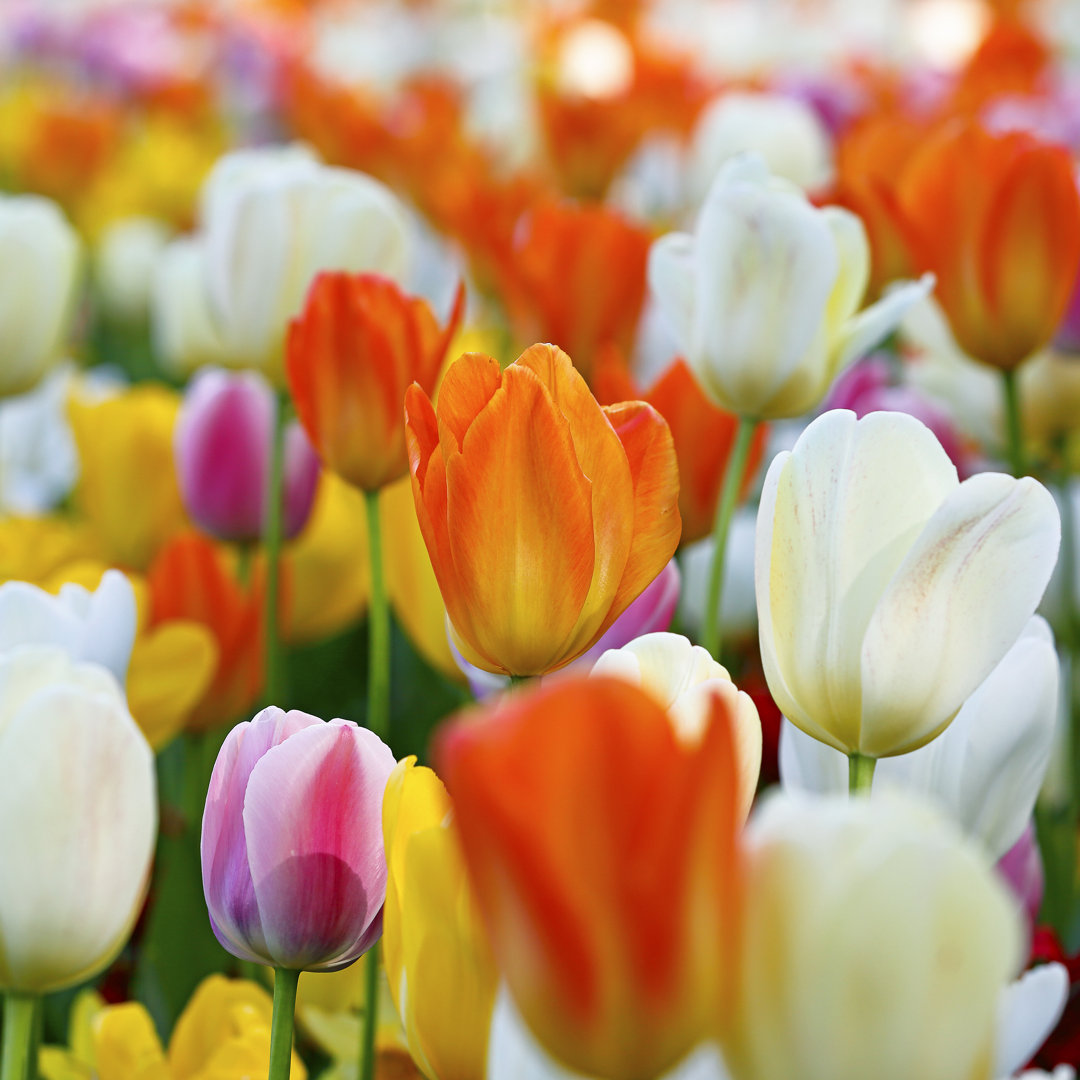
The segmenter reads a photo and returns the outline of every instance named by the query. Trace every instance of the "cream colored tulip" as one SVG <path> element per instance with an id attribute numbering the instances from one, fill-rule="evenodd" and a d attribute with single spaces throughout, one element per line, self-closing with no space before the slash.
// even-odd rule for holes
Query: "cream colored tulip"
<path id="1" fill-rule="evenodd" d="M 1061 521 L 1050 493 L 1035 480 L 985 472 L 960 483 L 954 466 L 928 428 L 907 414 L 878 412 L 857 420 L 852 412 L 836 410 L 819 417 L 802 434 L 792 451 L 777 455 L 767 474 L 759 508 L 755 570 L 761 653 L 769 689 L 784 715 L 808 734 L 845 753 L 880 758 L 915 750 L 938 735 L 1019 637 L 1047 585 L 1059 545 Z"/>
<path id="2" fill-rule="evenodd" d="M 98 241 L 94 256 L 94 273 L 103 309 L 114 319 L 121 322 L 140 323 L 147 318 L 150 307 L 155 270 L 172 230 L 166 222 L 152 217 L 127 217 L 119 220 L 107 227 Z"/>
<path id="3" fill-rule="evenodd" d="M 648 692 L 667 710 L 681 739 L 692 743 L 698 739 L 709 716 L 711 699 L 715 694 L 728 699 L 736 750 L 741 818 L 745 820 L 756 792 L 762 757 L 762 731 L 757 709 L 749 695 L 737 689 L 726 669 L 703 648 L 676 634 L 657 632 L 638 637 L 625 646 L 604 652 L 593 667 L 592 675 L 623 678 Z"/>
<path id="4" fill-rule="evenodd" d="M 39 994 L 77 984 L 97 973 L 115 958 L 131 932 L 146 891 L 156 835 L 157 804 L 153 753 L 126 708 L 123 691 L 111 673 L 99 665 L 75 662 L 62 650 L 50 647 L 22 647 L 0 657 L 0 989 Z"/>
<path id="5" fill-rule="evenodd" d="M 767 805 L 748 827 L 745 915 L 737 1006 L 732 1018 L 723 1018 L 726 1063 L 737 1080 L 993 1080 L 999 997 L 1019 967 L 1022 955 L 1020 917 L 1002 882 L 950 824 L 925 806 L 907 801 L 828 798 L 806 802 L 780 798 Z"/>
<path id="6" fill-rule="evenodd" d="M 75 303 L 79 264 L 79 240 L 57 205 L 50 200 L 34 195 L 0 195 L 0 397 L 30 390 L 59 358 L 67 337 Z"/>
<path id="7" fill-rule="evenodd" d="M 870 350 L 895 327 L 908 307 L 931 290 L 932 278 L 900 285 L 871 307 L 859 310 L 869 277 L 869 247 L 860 218 L 842 208 L 813 206 L 798 188 L 772 177 L 760 156 L 748 154 L 731 159 L 719 173 L 707 197 L 693 235 L 673 233 L 660 238 L 652 247 L 648 269 L 649 285 L 674 332 L 678 344 L 708 394 L 722 407 L 749 419 L 770 420 L 802 415 L 821 401 L 838 371 Z"/>

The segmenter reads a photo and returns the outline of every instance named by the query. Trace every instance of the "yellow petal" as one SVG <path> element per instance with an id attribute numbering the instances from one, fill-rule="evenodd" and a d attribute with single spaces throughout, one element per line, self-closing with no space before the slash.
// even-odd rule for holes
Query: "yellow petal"
<path id="1" fill-rule="evenodd" d="M 105 1008 L 94 1021 L 95 1051 L 98 1077 L 102 1080 L 172 1080 L 159 1039 L 149 1014 L 142 1005 L 133 1002 Z"/>

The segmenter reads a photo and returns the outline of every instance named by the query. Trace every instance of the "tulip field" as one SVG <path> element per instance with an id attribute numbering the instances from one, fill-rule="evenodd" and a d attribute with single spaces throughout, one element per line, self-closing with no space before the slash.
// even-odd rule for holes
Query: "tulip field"
<path id="1" fill-rule="evenodd" d="M 1080 0 L 1 0 L 0 42 L 0 1080 L 1075 1080 L 1080 1069 Z"/>

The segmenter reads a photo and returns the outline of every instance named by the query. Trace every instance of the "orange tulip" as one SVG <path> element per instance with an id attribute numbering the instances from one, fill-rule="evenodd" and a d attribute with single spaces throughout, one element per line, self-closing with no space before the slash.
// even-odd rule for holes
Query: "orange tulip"
<path id="1" fill-rule="evenodd" d="M 177 536 L 162 549 L 147 574 L 151 593 L 151 626 L 172 619 L 192 620 L 209 627 L 218 645 L 219 660 L 212 684 L 189 718 L 188 727 L 194 730 L 204 730 L 239 719 L 249 711 L 262 692 L 264 677 L 262 635 L 262 588 L 244 589 L 231 574 L 223 554 L 207 538 L 193 532 Z"/>
<path id="2" fill-rule="evenodd" d="M 728 459 L 734 447 L 739 417 L 716 406 L 706 395 L 683 359 L 676 359 L 647 393 L 640 393 L 620 358 L 609 352 L 598 367 L 595 384 L 598 401 L 609 402 L 640 398 L 654 407 L 670 427 L 679 469 L 679 508 L 682 521 L 681 543 L 688 544 L 709 535 L 712 531 Z M 744 472 L 740 498 L 744 497 L 759 468 L 768 432 L 767 424 L 759 424 L 756 428 Z"/>
<path id="3" fill-rule="evenodd" d="M 470 662 L 486 670 L 522 676 L 540 674 L 562 667 L 587 650 L 664 567 L 679 543 L 677 463 L 668 426 L 650 405 L 634 401 L 601 409 L 567 355 L 552 345 L 533 345 L 502 373 L 496 360 L 481 354 L 465 354 L 451 366 L 441 386 L 437 411 L 421 387 L 410 386 L 404 402 L 414 498 L 421 529 L 446 607 L 455 645 Z"/>
<path id="4" fill-rule="evenodd" d="M 991 135 L 976 122 L 945 128 L 915 157 L 901 179 L 900 202 L 910 224 L 916 259 L 938 276 L 937 294 L 959 345 L 974 359 L 1009 372 L 1048 343 L 1064 315 L 1080 262 L 1080 199 L 1070 157 L 1063 148 L 1043 144 L 1024 132 Z"/>
<path id="5" fill-rule="evenodd" d="M 376 491 L 407 474 L 408 468 L 402 408 L 406 387 L 415 382 L 432 393 L 449 344 L 464 311 L 464 288 L 460 286 L 449 322 L 441 330 L 427 301 L 405 294 L 394 281 L 378 275 L 326 272 L 315 277 L 302 314 L 289 325 L 286 360 L 288 381 L 300 421 L 325 465 L 352 485 L 365 491 Z"/>
<path id="6" fill-rule="evenodd" d="M 450 792 L 469 876 L 498 964 L 524 1020 L 546 1048 L 574 1070 L 615 1080 L 653 1080 L 694 1047 L 729 1009 L 739 905 L 732 719 L 720 696 L 713 697 L 693 738 L 681 740 L 663 707 L 637 686 L 607 678 L 574 678 L 506 697 L 479 718 L 467 714 L 437 735 L 435 759 Z"/>

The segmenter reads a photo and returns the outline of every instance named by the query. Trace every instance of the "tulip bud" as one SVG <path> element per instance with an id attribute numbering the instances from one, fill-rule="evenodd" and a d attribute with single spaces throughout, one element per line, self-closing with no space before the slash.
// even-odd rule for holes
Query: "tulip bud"
<path id="1" fill-rule="evenodd" d="M 201 372 L 188 387 L 175 429 L 175 455 L 180 488 L 188 514 L 205 531 L 221 540 L 254 543 L 264 534 L 273 425 L 276 406 L 273 390 L 258 372 L 228 373 L 217 368 Z M 284 450 L 284 538 L 291 539 L 305 527 L 312 506 L 319 477 L 319 463 L 302 429 L 294 422 L 286 427 Z"/>
<path id="2" fill-rule="evenodd" d="M 374 733 L 338 718 L 327 723 L 309 714 L 270 707 L 230 731 L 214 764 L 203 818 L 201 848 L 204 893 L 214 934 L 225 949 L 241 959 L 288 969 L 327 971 L 348 966 L 379 939 L 387 880 L 381 822 L 384 791 L 395 762 L 389 749 Z"/>
<path id="3" fill-rule="evenodd" d="M 155 269 L 168 242 L 170 227 L 158 218 L 131 217 L 122 219 L 109 226 L 99 239 L 95 255 L 95 276 L 103 309 L 117 321 L 132 323 L 141 323 L 149 312 Z"/>
<path id="4" fill-rule="evenodd" d="M 0 196 L 0 250 L 4 251 L 0 276 L 0 397 L 20 393 L 31 388 L 57 359 L 64 344 L 75 302 L 80 247 L 76 234 L 54 202 L 36 195 Z"/>
<path id="5" fill-rule="evenodd" d="M 157 829 L 154 755 L 127 710 L 122 689 L 112 674 L 97 664 L 77 663 L 57 648 L 29 646 L 0 655 L 0 899 L 0 987 L 22 993 L 42 993 L 74 985 L 98 973 L 113 960 L 129 936 L 146 892 Z"/>

